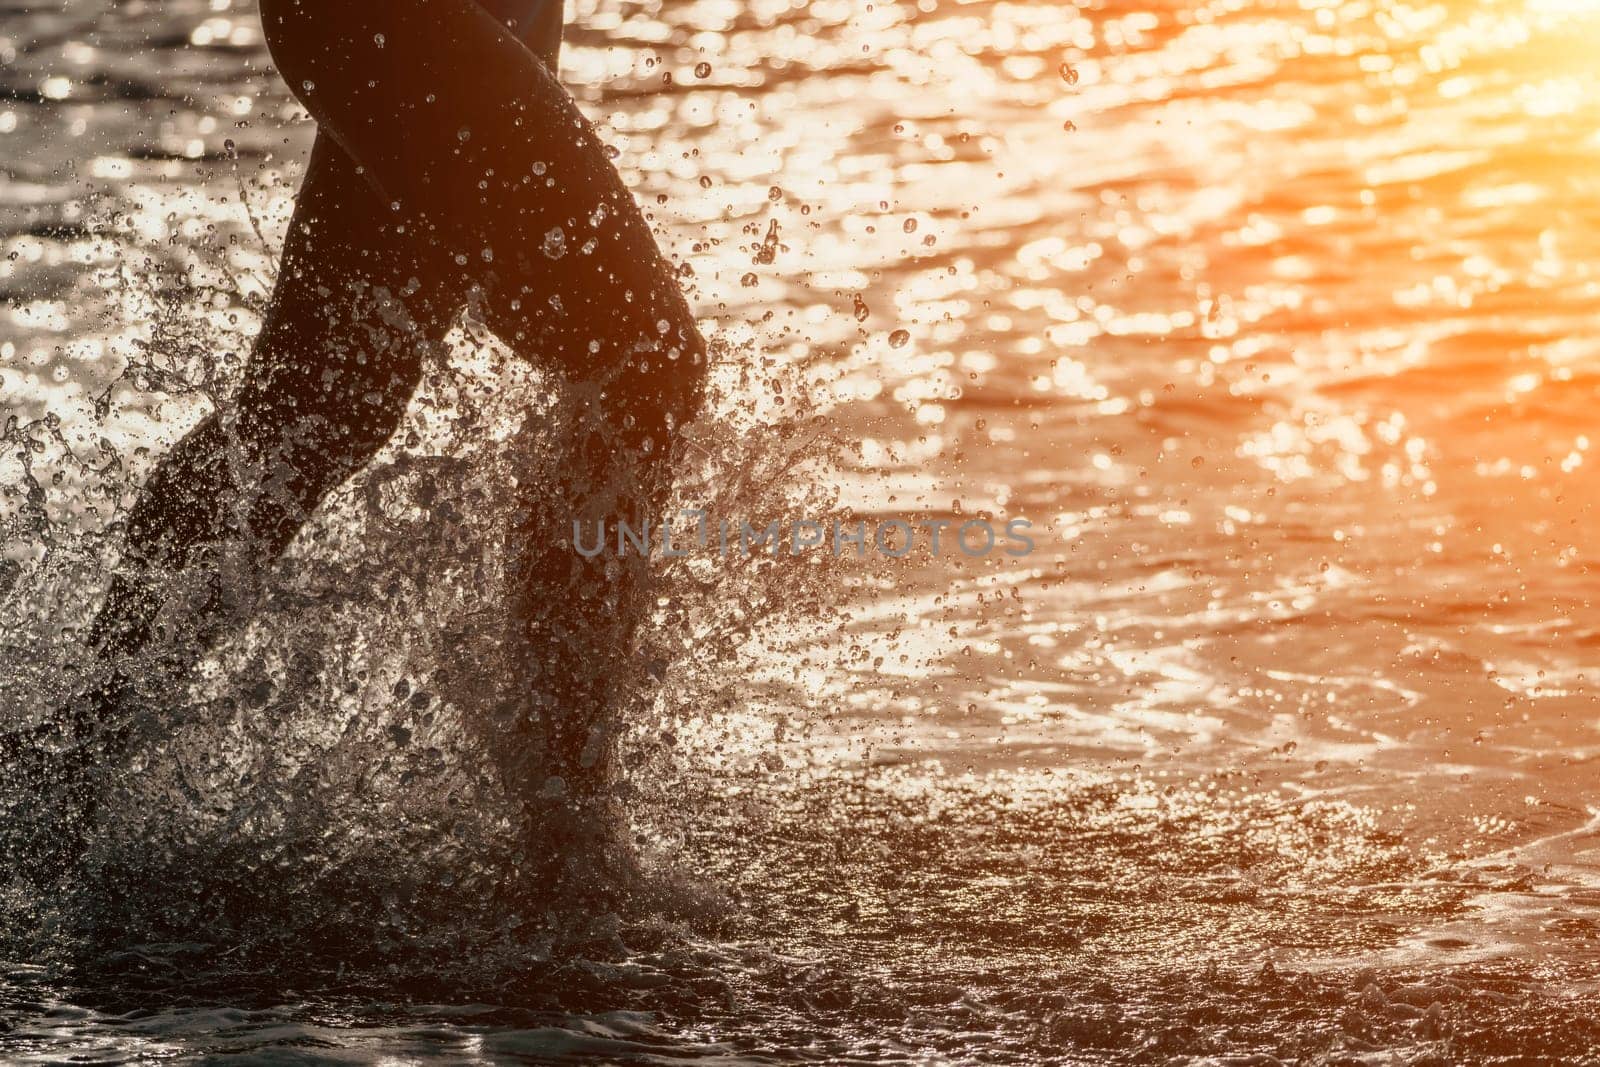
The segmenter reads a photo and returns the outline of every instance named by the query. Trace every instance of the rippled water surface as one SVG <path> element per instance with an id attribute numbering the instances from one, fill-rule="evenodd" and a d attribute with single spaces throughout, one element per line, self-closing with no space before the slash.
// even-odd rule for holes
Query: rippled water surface
<path id="1" fill-rule="evenodd" d="M 1574 2 L 987 2 L 578 0 L 562 71 L 680 262 L 706 331 L 726 345 L 716 421 L 798 500 L 872 517 L 1029 516 L 1038 526 L 1033 556 L 792 564 L 809 576 L 749 575 L 783 625 L 728 624 L 715 657 L 686 641 L 661 727 L 643 721 L 631 817 L 655 896 L 590 912 L 582 937 L 539 941 L 511 963 L 451 946 L 466 906 L 430 910 L 384 881 L 416 842 L 438 842 L 476 802 L 462 738 L 395 718 L 425 702 L 395 672 L 421 661 L 471 691 L 475 658 L 439 621 L 467 619 L 470 583 L 476 542 L 395 526 L 414 558 L 309 538 L 290 559 L 343 598 L 278 596 L 246 646 L 212 667 L 173 737 L 153 739 L 137 810 L 190 830 L 138 835 L 75 894 L 96 902 L 95 965 L 21 947 L 0 973 L 0 1058 L 18 1063 L 200 1057 L 210 1062 L 1072 1062 L 1558 1062 L 1600 1055 L 1600 735 L 1592 675 L 1600 634 L 1591 515 L 1600 310 L 1600 7 Z M 34 654 L 81 605 L 50 584 L 49 530 L 96 529 L 116 512 L 106 461 L 143 473 L 204 404 L 157 372 L 245 351 L 312 131 L 270 67 L 252 10 L 227 0 L 10 0 L 0 10 L 0 391 L 6 410 L 7 668 L 24 694 L 61 665 Z M 468 483 L 473 451 L 514 443 L 462 409 L 517 404 L 519 372 L 485 354 L 469 328 L 426 386 L 384 476 Z M 418 869 L 497 917 L 493 857 L 512 846 L 482 819 Z M 366 735 L 294 767 L 262 776 L 295 717 Z M 145 912 L 199 850 L 219 883 L 158 922 Z M 817 431 L 838 439 L 818 489 L 783 458 Z M 294 933 L 286 947 L 231 956 L 255 924 Z M 251 695 L 300 669 L 321 679 L 268 706 Z M 360 486 L 335 498 L 326 530 L 368 496 Z M 174 348 L 203 326 L 217 347 Z M 37 900 L 4 904 L 38 923 Z"/>

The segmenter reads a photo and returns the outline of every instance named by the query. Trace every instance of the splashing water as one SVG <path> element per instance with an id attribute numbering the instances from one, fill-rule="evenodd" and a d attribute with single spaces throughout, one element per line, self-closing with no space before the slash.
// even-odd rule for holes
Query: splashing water
<path id="1" fill-rule="evenodd" d="M 150 657 L 137 744 L 100 778 L 109 798 L 69 877 L 45 888 L 14 868 L 1 881 L 0 1056 L 10 1062 L 287 1053 L 360 1061 L 1268 1062 L 1562 1060 L 1594 1046 L 1591 600 L 1586 591 L 1592 383 L 1592 9 L 1576 4 L 729 5 L 581 3 L 565 74 L 613 143 L 720 346 L 714 413 L 692 429 L 674 502 L 731 517 L 1029 515 L 1042 545 L 1030 559 L 658 560 L 658 597 L 628 670 L 635 694 L 611 717 L 620 779 L 589 827 L 552 827 L 524 803 L 538 760 L 507 773 L 504 707 L 526 689 L 506 620 L 507 529 L 555 478 L 571 427 L 559 387 L 512 358 L 469 317 L 439 355 L 391 448 L 339 490 L 267 575 L 221 556 L 236 625 L 195 675 Z M 236 5 L 73 1 L 0 14 L 0 522 L 0 717 L 33 726 L 94 674 L 76 637 L 104 583 L 136 485 L 204 408 L 226 410 L 261 310 L 308 130 L 265 64 L 253 13 Z M 51 796 L 0 781 L 6 836 L 51 823 Z M 584 874 L 568 898 L 539 895 L 560 852 Z"/>
<path id="2" fill-rule="evenodd" d="M 184 585 L 209 588 L 213 571 L 233 600 L 239 631 L 191 682 L 147 653 L 133 675 L 144 695 L 129 765 L 110 769 L 100 787 L 111 792 L 68 888 L 29 922 L 47 941 L 16 948 L 33 956 L 78 938 L 85 953 L 125 943 L 193 941 L 201 929 L 238 965 L 310 939 L 340 971 L 363 963 L 443 978 L 461 964 L 483 981 L 486 952 L 525 955 L 551 903 L 536 894 L 520 899 L 543 865 L 581 862 L 592 893 L 575 919 L 640 890 L 622 824 L 581 830 L 591 843 L 581 858 L 550 855 L 552 839 L 572 838 L 517 802 L 527 783 L 505 780 L 508 766 L 539 783 L 538 741 L 521 733 L 528 650 L 515 637 L 505 554 L 507 530 L 529 528 L 520 502 L 554 499 L 572 430 L 554 386 L 478 331 L 471 317 L 431 370 L 394 445 L 336 493 L 267 576 L 251 573 L 252 544 L 231 545 L 211 567 L 169 576 L 177 617 L 187 612 Z M 7 708 L 15 728 L 52 713 L 96 670 L 70 638 L 86 622 L 84 592 L 104 576 L 123 504 L 137 493 L 105 444 L 101 469 L 79 459 L 55 415 L 7 428 L 26 472 L 11 544 L 30 560 L 15 566 L 3 624 L 9 648 Z M 642 766 L 746 648 L 750 634 L 820 605 L 816 579 L 758 558 L 708 571 L 665 567 L 640 647 L 650 662 L 649 687 L 616 702 L 632 715 L 594 728 L 636 735 L 625 761 Z M 710 514 L 821 503 L 794 475 L 828 456 L 826 439 L 773 425 L 759 455 L 734 427 L 711 420 L 691 432 L 678 492 Z M 245 349 L 247 338 L 217 326 L 211 307 L 231 308 L 239 294 L 209 294 L 188 284 L 147 290 L 132 298 L 160 309 L 150 338 L 106 394 L 123 386 L 228 410 L 231 383 L 211 353 Z M 23 791 L 6 797 L 17 832 L 36 836 L 51 807 Z M 72 508 L 51 515 L 48 498 L 106 500 L 92 527 Z M 612 799 L 667 795 L 659 765 L 651 788 L 620 784 Z M 529 750 L 515 764 L 491 755 L 506 746 Z M 564 537 L 552 522 L 532 525 L 535 536 Z M 100 481 L 66 483 L 51 467 Z M 614 659 L 597 655 L 593 670 L 615 670 Z M 549 595 L 599 595 L 595 590 L 548 590 Z M 130 887 L 107 900 L 106 883 Z"/>

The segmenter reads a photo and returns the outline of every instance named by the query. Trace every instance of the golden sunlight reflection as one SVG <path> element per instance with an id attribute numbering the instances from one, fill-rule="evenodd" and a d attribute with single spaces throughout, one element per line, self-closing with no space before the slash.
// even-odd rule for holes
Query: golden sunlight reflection
<path id="1" fill-rule="evenodd" d="M 1041 820 L 1073 817 L 1192 843 L 1184 819 L 1238 838 L 1335 897 L 1360 885 L 1359 863 L 1402 850 L 1374 826 L 1452 858 L 1561 828 L 1600 798 L 1577 754 L 1600 752 L 1594 701 L 1600 468 L 1591 457 L 1600 388 L 1600 0 L 1347 0 L 1152 2 L 575 0 L 561 75 L 599 126 L 716 344 L 720 424 L 758 459 L 826 436 L 829 461 L 781 471 L 853 519 L 1029 518 L 1037 548 L 1024 556 L 915 553 L 833 567 L 840 612 L 806 601 L 782 626 L 746 621 L 740 668 L 681 738 L 723 772 L 861 774 L 862 787 L 981 807 L 1003 795 Z M 0 455 L 8 484 L 114 452 L 141 476 L 212 400 L 171 387 L 182 362 L 237 368 L 253 337 L 312 131 L 269 67 L 253 10 L 231 0 L 191 3 L 159 77 L 132 31 L 152 5 L 120 5 L 104 32 L 71 24 L 31 51 L 0 23 L 0 159 L 0 400 L 18 420 L 61 420 L 38 453 Z M 467 321 L 436 368 L 447 400 L 514 393 L 496 346 Z M 217 346 L 146 366 L 171 296 L 151 290 L 158 276 L 197 294 L 182 310 Z M 92 526 L 110 520 L 84 472 L 38 479 L 49 508 Z M 441 439 L 438 411 L 419 401 L 393 451 L 424 453 Z M 6 519 L 35 505 L 20 491 L 0 499 Z"/>

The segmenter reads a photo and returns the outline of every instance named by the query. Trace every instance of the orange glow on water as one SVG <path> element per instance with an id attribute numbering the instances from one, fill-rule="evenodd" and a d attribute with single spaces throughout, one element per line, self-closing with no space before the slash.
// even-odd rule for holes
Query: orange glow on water
<path id="1" fill-rule="evenodd" d="M 1596 685 L 1600 372 L 1600 0 L 913 2 L 870 0 L 577 0 L 562 74 L 611 145 L 720 351 L 712 442 L 745 448 L 712 490 L 771 479 L 773 510 L 815 491 L 854 516 L 1026 514 L 1040 525 L 1037 555 L 978 563 L 932 558 L 814 571 L 832 594 L 775 623 L 760 614 L 795 586 L 738 586 L 720 625 L 739 656 L 685 682 L 643 721 L 692 787 L 663 801 L 664 836 L 771 906 L 772 936 L 904 969 L 944 1011 L 946 953 L 967 986 L 1049 965 L 1064 989 L 1078 971 L 1117 980 L 1214 963 L 1424 967 L 1551 952 L 1592 970 L 1594 769 L 1600 746 Z M 4 485 L 103 438 L 141 475 L 209 401 L 156 374 L 117 377 L 174 301 L 124 277 L 166 271 L 228 299 L 180 299 L 179 316 L 209 341 L 184 355 L 248 352 L 311 134 L 302 112 L 268 69 L 252 11 L 214 3 L 125 6 L 21 49 L 0 22 L 7 95 L 0 104 L 0 254 L 0 400 L 21 419 L 59 418 L 63 436 L 0 455 Z M 490 412 L 481 437 L 503 444 L 542 382 L 469 319 L 378 468 L 431 502 L 493 498 L 452 421 L 461 409 Z M 39 488 L 52 519 L 94 526 L 114 510 L 94 473 L 67 465 Z M 290 607 L 235 657 L 264 678 L 304 664 Z M 859 864 L 834 887 L 780 853 L 788 848 Z M 393 680 L 377 669 L 336 696 L 388 708 Z M 320 693 L 282 701 L 285 731 L 319 729 Z M 369 499 L 359 478 L 320 517 L 335 529 Z M 757 843 L 738 820 L 747 802 L 785 830 Z M 783 452 L 811 433 L 843 442 L 824 461 Z M 384 629 L 368 618 L 353 644 L 381 660 Z M 47 548 L 18 537 L 5 560 L 37 564 Z M 1071 1001 L 1051 1024 L 1070 1042 L 1083 1012 Z M 429 632 L 439 620 L 417 611 L 393 629 Z M 295 548 L 320 566 L 336 537 Z M 433 512 L 407 499 L 401 523 Z"/>

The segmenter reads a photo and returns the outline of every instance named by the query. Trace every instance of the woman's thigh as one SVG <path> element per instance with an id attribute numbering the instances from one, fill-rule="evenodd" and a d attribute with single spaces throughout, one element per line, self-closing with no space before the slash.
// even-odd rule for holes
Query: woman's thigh
<path id="1" fill-rule="evenodd" d="M 614 383 L 608 392 L 631 409 L 681 405 L 702 370 L 703 344 L 689 309 L 645 219 L 586 119 L 550 71 L 474 0 L 262 0 L 263 23 L 279 68 L 322 128 L 341 144 L 421 243 L 441 250 L 488 297 L 491 322 L 507 341 L 580 377 L 598 376 Z"/>
<path id="2" fill-rule="evenodd" d="M 534 62 L 496 17 L 471 0 L 261 0 L 263 26 L 271 52 L 288 85 L 316 121 L 363 169 L 364 175 L 406 210 L 448 210 L 479 199 L 480 185 L 516 138 L 539 141 L 552 166 L 575 163 L 584 170 L 585 146 L 555 132 L 585 125 L 572 101 L 542 64 Z"/>

